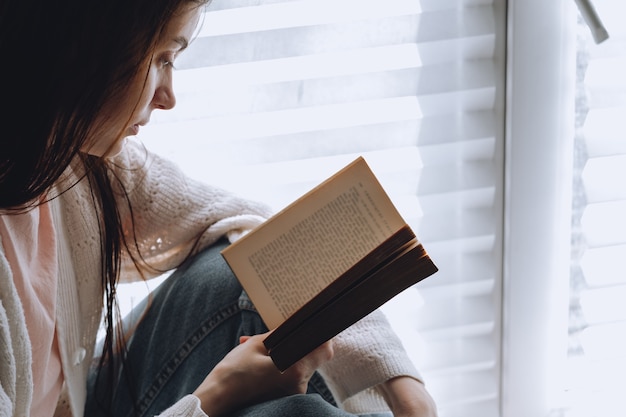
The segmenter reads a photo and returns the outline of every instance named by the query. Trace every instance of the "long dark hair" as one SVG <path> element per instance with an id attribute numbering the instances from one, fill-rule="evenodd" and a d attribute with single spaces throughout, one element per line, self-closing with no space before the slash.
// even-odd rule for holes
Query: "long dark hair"
<path id="1" fill-rule="evenodd" d="M 181 6 L 188 3 L 206 4 L 209 0 L 0 0 L 0 59 L 4 59 L 3 68 L 3 84 L 0 95 L 5 104 L 0 116 L 3 131 L 0 135 L 0 213 L 22 212 L 39 204 L 48 193 L 72 161 L 79 157 L 85 166 L 86 175 L 92 189 L 93 201 L 100 218 L 102 264 L 101 268 L 102 286 L 105 297 L 105 319 L 107 334 L 102 364 L 110 368 L 110 375 L 116 375 L 114 357 L 124 357 L 123 347 L 116 347 L 113 334 L 116 301 L 115 292 L 119 276 L 120 254 L 126 244 L 115 199 L 107 159 L 82 154 L 80 150 L 92 135 L 99 111 L 104 105 L 121 98 L 130 82 L 144 71 L 162 31 Z"/>

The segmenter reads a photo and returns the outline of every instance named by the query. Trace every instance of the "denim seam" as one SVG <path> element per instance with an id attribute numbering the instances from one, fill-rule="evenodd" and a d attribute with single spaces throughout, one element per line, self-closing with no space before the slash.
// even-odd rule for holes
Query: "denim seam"
<path id="1" fill-rule="evenodd" d="M 163 388 L 167 382 L 198 344 L 209 334 L 222 323 L 239 313 L 241 309 L 238 302 L 232 304 L 219 310 L 213 315 L 199 326 L 184 343 L 180 346 L 171 359 L 166 362 L 154 379 L 153 383 L 141 396 L 142 399 L 137 403 L 137 408 L 142 416 Z"/>
<path id="2" fill-rule="evenodd" d="M 338 405 L 332 393 L 323 379 L 321 375 L 316 371 L 310 379 L 309 383 L 323 399 L 334 406 L 338 406 Z"/>

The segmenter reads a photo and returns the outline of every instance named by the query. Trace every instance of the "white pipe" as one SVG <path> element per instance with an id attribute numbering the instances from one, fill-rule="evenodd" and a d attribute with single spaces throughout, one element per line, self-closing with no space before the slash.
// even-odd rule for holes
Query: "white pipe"
<path id="1" fill-rule="evenodd" d="M 579 10 L 584 20 L 590 29 L 592 35 L 597 45 L 609 38 L 608 32 L 604 26 L 591 0 L 575 0 Z"/>

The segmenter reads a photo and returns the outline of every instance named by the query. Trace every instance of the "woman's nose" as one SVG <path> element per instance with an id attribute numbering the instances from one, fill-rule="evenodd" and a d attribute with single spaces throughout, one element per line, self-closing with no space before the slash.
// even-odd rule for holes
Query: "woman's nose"
<path id="1" fill-rule="evenodd" d="M 167 110 L 171 109 L 175 106 L 176 102 L 175 94 L 171 85 L 162 85 L 156 89 L 153 99 L 153 103 L 154 107 L 158 109 Z"/>

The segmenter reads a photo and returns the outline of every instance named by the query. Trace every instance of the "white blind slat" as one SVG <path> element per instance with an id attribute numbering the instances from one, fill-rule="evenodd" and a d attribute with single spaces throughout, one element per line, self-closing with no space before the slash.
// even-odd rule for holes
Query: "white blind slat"
<path id="1" fill-rule="evenodd" d="M 586 116 L 585 122 L 582 128 L 585 140 L 586 150 L 590 156 L 606 156 L 615 154 L 626 153 L 626 141 L 623 140 L 623 132 L 626 127 L 624 124 L 626 120 L 622 117 L 626 109 L 625 107 L 614 107 L 591 109 Z"/>
<path id="2" fill-rule="evenodd" d="M 416 14 L 420 12 L 419 2 L 412 0 L 387 0 L 383 9 L 376 0 L 344 0 L 340 1 L 326 0 L 300 0 L 296 1 L 264 4 L 253 7 L 246 7 L 220 10 L 207 14 L 198 36 L 202 37 L 238 33 L 245 33 L 313 25 L 346 22 L 357 20 Z"/>
<path id="3" fill-rule="evenodd" d="M 588 160 L 582 176 L 583 184 L 587 192 L 587 197 L 591 202 L 600 201 L 605 201 L 621 199 L 626 199 L 626 182 L 619 182 L 615 181 L 611 187 L 605 187 L 607 178 L 626 178 L 626 153 L 608 157 L 599 157 Z"/>
<path id="4" fill-rule="evenodd" d="M 170 124 L 146 126 L 144 135 L 151 135 L 152 143 L 156 146 L 175 147 L 167 140 L 174 136 L 204 141 L 209 135 L 216 136 L 214 132 L 219 132 L 220 140 L 234 140 L 333 129 L 341 129 L 349 127 L 415 120 L 420 118 L 421 110 L 416 97 L 397 97 L 394 98 L 299 108 L 271 112 L 253 113 L 241 115 L 229 115 Z"/>
<path id="5" fill-rule="evenodd" d="M 442 393 L 439 398 L 446 405 L 439 410 L 439 414 L 459 416 L 499 416 L 499 391 L 497 383 L 499 373 L 495 367 L 491 369 L 484 369 L 473 372 L 446 372 L 439 374 L 435 372 L 429 380 L 429 390 Z"/>
<path id="6" fill-rule="evenodd" d="M 181 82 L 177 83 L 177 90 L 182 93 L 215 88 L 224 89 L 249 85 L 273 83 L 329 77 L 412 68 L 420 67 L 421 63 L 416 44 L 400 44 L 370 48 L 365 48 L 294 57 L 215 66 L 187 70 L 180 76 Z"/>
<path id="7" fill-rule="evenodd" d="M 600 287 L 607 286 L 624 282 L 624 271 L 626 271 L 626 244 L 619 244 L 610 246 L 595 248 L 588 248 L 581 257 L 580 261 L 580 265 L 587 282 L 593 287 Z"/>

